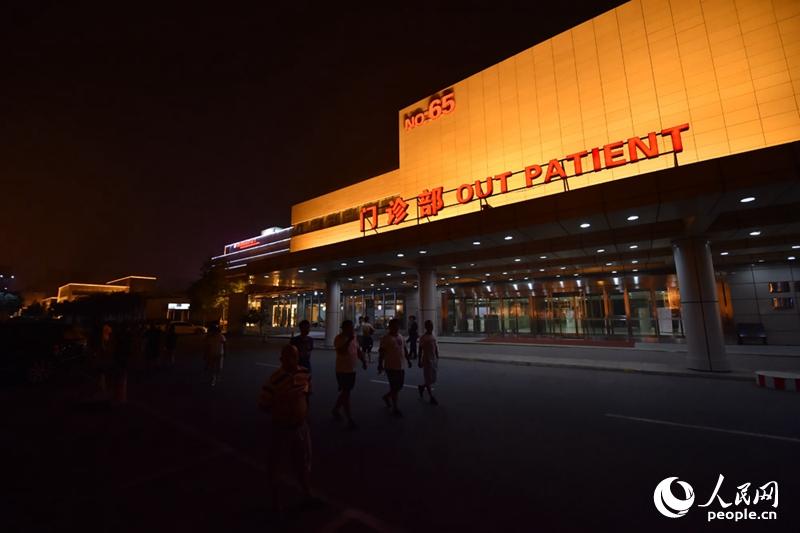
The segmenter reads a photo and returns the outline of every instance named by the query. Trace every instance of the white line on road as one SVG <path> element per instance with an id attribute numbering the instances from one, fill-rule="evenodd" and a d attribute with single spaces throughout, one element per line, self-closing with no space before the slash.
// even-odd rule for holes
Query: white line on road
<path id="1" fill-rule="evenodd" d="M 649 423 L 702 430 L 726 433 L 784 441 L 796 443 L 800 443 L 800 438 L 789 437 L 751 432 L 706 426 L 689 424 L 644 418 L 627 416 L 618 414 L 606 413 L 605 416 L 615 418 L 635 421 Z"/>
<path id="2" fill-rule="evenodd" d="M 273 364 L 267 363 L 257 362 L 254 364 L 261 366 L 265 366 L 275 368 L 280 368 L 280 365 Z"/>
<path id="3" fill-rule="evenodd" d="M 375 379 L 369 381 L 376 383 L 389 384 L 389 382 L 388 381 L 378 380 L 373 380 Z M 404 387 L 408 388 L 417 389 L 417 386 L 404 384 Z"/>

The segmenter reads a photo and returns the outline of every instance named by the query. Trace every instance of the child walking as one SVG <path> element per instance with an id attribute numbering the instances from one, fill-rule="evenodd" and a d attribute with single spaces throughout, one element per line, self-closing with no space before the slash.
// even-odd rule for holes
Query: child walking
<path id="1" fill-rule="evenodd" d="M 426 388 L 432 405 L 438 405 L 438 402 L 432 393 L 432 385 L 436 382 L 439 356 L 438 342 L 433 334 L 433 322 L 427 319 L 424 324 L 425 332 L 419 341 L 420 356 L 418 366 L 423 368 L 424 384 L 418 386 L 420 398 L 424 398 L 424 393 Z"/>

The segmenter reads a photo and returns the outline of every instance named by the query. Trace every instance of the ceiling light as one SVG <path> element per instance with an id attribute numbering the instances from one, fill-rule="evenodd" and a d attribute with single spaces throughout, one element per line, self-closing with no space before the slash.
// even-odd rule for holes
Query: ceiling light
<path id="1" fill-rule="evenodd" d="M 516 258 L 515 257 L 514 262 L 520 262 L 521 260 L 521 258 Z"/>
<path id="2" fill-rule="evenodd" d="M 614 263 L 611 262 L 608 262 L 607 261 L 606 266 L 610 266 Z"/>
<path id="3" fill-rule="evenodd" d="M 637 215 L 631 215 L 627 217 L 628 222 L 629 221 L 635 221 L 639 219 L 639 216 Z"/>
<path id="4" fill-rule="evenodd" d="M 311 270 L 313 271 L 317 271 L 317 267 L 312 267 Z"/>
<path id="5" fill-rule="evenodd" d="M 786 260 L 788 260 L 792 261 L 796 259 L 796 257 L 794 256 L 790 256 L 786 258 L 788 259 Z"/>
<path id="6" fill-rule="evenodd" d="M 404 257 L 404 254 L 402 253 L 397 253 L 397 257 L 400 258 Z"/>
<path id="7" fill-rule="evenodd" d="M 793 244 L 792 249 L 800 249 L 800 245 L 794 245 Z"/>
<path id="8" fill-rule="evenodd" d="M 342 266 L 347 266 L 347 263 L 345 262 L 343 262 L 339 264 Z"/>
<path id="9" fill-rule="evenodd" d="M 391 273 L 387 273 L 386 275 L 387 277 L 391 277 L 392 275 Z"/>
<path id="10" fill-rule="evenodd" d="M 490 273 L 485 273 L 485 276 L 488 276 L 486 277 L 490 276 Z"/>
<path id="11" fill-rule="evenodd" d="M 590 227 L 591 225 L 590 223 L 586 222 L 580 224 L 580 228 L 585 229 Z"/>
<path id="12" fill-rule="evenodd" d="M 513 236 L 509 235 L 508 235 L 504 237 L 504 240 L 508 241 L 513 239 Z"/>
<path id="13" fill-rule="evenodd" d="M 304 270 L 303 269 L 299 269 L 298 272 L 300 273 L 304 273 Z"/>
<path id="14" fill-rule="evenodd" d="M 725 251 L 720 253 L 721 256 L 725 256 L 729 255 L 729 252 Z"/>
<path id="15" fill-rule="evenodd" d="M 612 274 L 616 274 L 617 272 L 617 270 L 613 270 L 612 273 Z"/>
<path id="16" fill-rule="evenodd" d="M 740 199 L 740 203 L 748 203 L 752 202 L 756 200 L 756 198 L 752 196 L 747 196 L 749 197 L 744 197 Z"/>
<path id="17" fill-rule="evenodd" d="M 456 269 L 458 267 L 454 266 L 449 267 L 452 269 Z"/>
<path id="18" fill-rule="evenodd" d="M 544 272 L 545 270 L 544 268 L 540 268 L 539 270 L 540 272 Z"/>
<path id="19" fill-rule="evenodd" d="M 405 271 L 401 271 L 400 273 L 401 275 L 405 275 L 406 273 Z"/>
<path id="20" fill-rule="evenodd" d="M 460 276 L 454 276 L 454 279 L 460 279 Z"/>
<path id="21" fill-rule="evenodd" d="M 359 264 L 363 264 L 364 262 L 364 260 L 359 260 L 361 259 L 357 260 L 358 265 Z"/>
<path id="22" fill-rule="evenodd" d="M 482 243 L 479 241 L 473 241 L 472 244 L 476 246 L 480 245 Z"/>
<path id="23" fill-rule="evenodd" d="M 362 275 L 358 277 L 360 278 L 358 279 L 364 279 L 364 276 Z"/>
<path id="24" fill-rule="evenodd" d="M 417 253 L 421 254 L 425 254 L 428 252 L 425 250 L 421 250 Z"/>
<path id="25" fill-rule="evenodd" d="M 509 272 L 504 272 L 506 271 L 502 272 L 503 275 L 507 275 L 508 273 Z"/>
<path id="26" fill-rule="evenodd" d="M 638 264 L 639 261 L 637 260 L 632 260 L 631 263 L 634 264 Z"/>
<path id="27" fill-rule="evenodd" d="M 752 231 L 748 234 L 751 236 L 757 236 L 761 235 L 761 231 L 757 230 L 756 231 Z"/>
<path id="28" fill-rule="evenodd" d="M 566 268 L 567 267 L 563 266 L 559 268 L 562 270 L 565 270 Z"/>
<path id="29" fill-rule="evenodd" d="M 629 246 L 630 249 L 637 249 L 638 247 L 638 245 L 634 244 Z"/>
<path id="30" fill-rule="evenodd" d="M 605 251 L 605 249 L 604 249 L 600 248 L 602 249 L 597 249 L 596 252 L 599 253 L 604 253 Z"/>
<path id="31" fill-rule="evenodd" d="M 636 269 L 631 270 L 634 272 L 638 272 L 640 270 Z"/>
<path id="32" fill-rule="evenodd" d="M 538 257 L 541 259 L 545 259 L 548 257 L 545 255 L 543 255 Z"/>
<path id="33" fill-rule="evenodd" d="M 347 277 L 348 281 L 353 281 L 353 278 L 348 278 Z"/>

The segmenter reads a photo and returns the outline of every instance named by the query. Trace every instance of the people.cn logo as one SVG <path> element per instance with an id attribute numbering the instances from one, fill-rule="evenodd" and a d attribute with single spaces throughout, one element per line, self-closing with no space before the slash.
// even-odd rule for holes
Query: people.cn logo
<path id="1" fill-rule="evenodd" d="M 687 482 L 681 481 L 676 482 L 683 490 L 685 494 L 685 499 L 678 498 L 672 492 L 671 488 L 672 482 L 678 479 L 677 477 L 670 477 L 663 480 L 657 485 L 653 495 L 655 505 L 658 511 L 663 515 L 670 518 L 678 518 L 685 515 L 694 502 L 695 495 L 692 487 Z"/>

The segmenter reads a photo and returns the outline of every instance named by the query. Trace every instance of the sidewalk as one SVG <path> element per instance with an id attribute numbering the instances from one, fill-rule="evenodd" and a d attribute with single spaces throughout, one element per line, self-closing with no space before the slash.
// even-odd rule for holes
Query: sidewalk
<path id="1" fill-rule="evenodd" d="M 800 347 L 751 345 L 726 345 L 731 372 L 707 372 L 688 369 L 685 362 L 686 346 L 672 343 L 638 343 L 633 347 L 607 346 L 599 345 L 583 346 L 563 344 L 525 344 L 518 342 L 481 342 L 483 337 L 450 337 L 444 336 L 439 338 L 441 357 L 445 359 L 491 363 L 623 372 L 746 381 L 755 381 L 755 371 L 763 370 L 800 373 Z M 324 339 L 316 337 L 318 345 L 322 344 Z"/>

